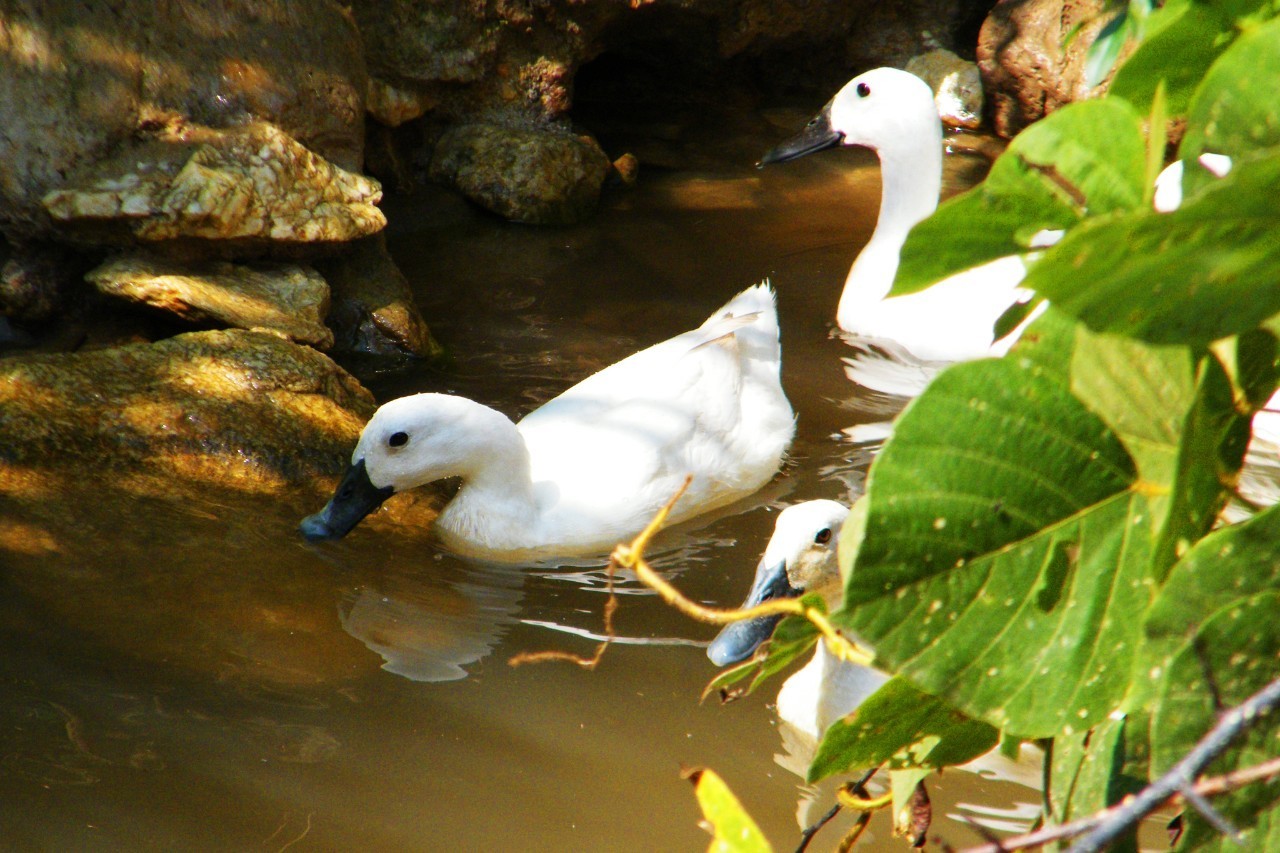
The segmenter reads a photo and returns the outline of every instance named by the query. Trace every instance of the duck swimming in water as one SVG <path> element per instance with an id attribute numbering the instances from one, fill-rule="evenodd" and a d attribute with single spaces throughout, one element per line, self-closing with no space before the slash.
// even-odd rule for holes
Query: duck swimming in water
<path id="1" fill-rule="evenodd" d="M 744 290 L 698 327 L 631 356 L 588 377 L 516 423 L 495 410 L 462 397 L 427 392 L 394 400 L 380 407 L 363 430 L 346 474 L 326 507 L 302 521 L 301 532 L 310 540 L 341 538 L 391 495 L 443 479 L 460 476 L 462 485 L 434 522 L 434 531 L 444 546 L 464 556 L 506 562 L 601 554 L 640 531 L 689 475 L 693 480 L 677 514 L 679 520 L 729 504 L 758 490 L 779 471 L 795 430 L 794 414 L 780 383 L 780 344 L 774 292 L 766 283 Z"/>
<path id="2" fill-rule="evenodd" d="M 1027 270 L 1020 257 L 1006 257 L 960 273 L 913 294 L 889 296 L 909 230 L 936 210 L 942 185 L 943 149 L 941 123 L 931 88 L 915 75 L 894 68 L 878 68 L 852 78 L 800 133 L 766 153 L 758 165 L 784 162 L 839 145 L 867 147 L 877 153 L 881 166 L 882 198 L 875 231 L 850 268 L 838 305 L 837 326 L 854 337 L 850 342 L 860 351 L 850 364 L 851 378 L 876 390 L 903 395 L 918 393 L 937 370 L 948 363 L 1003 354 L 1017 337 L 1016 333 L 995 341 L 993 330 L 997 320 L 1014 304 L 1027 301 L 1034 294 L 1019 286 Z M 914 370 L 889 372 L 890 382 L 877 381 L 876 358 L 885 358 Z"/>

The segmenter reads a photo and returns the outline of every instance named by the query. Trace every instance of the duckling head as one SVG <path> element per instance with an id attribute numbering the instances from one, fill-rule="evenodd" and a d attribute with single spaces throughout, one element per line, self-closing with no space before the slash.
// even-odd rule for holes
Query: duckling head
<path id="1" fill-rule="evenodd" d="M 819 592 L 830 599 L 839 597 L 841 585 L 837 556 L 840 530 L 849 513 L 848 506 L 829 500 L 812 500 L 789 507 L 779 513 L 773 534 L 757 567 L 752 587 L 742 607 L 748 608 L 774 598 L 796 597 L 811 592 Z M 708 647 L 708 657 L 719 667 L 745 660 L 770 636 L 781 616 L 767 616 L 733 623 L 722 630 Z"/>

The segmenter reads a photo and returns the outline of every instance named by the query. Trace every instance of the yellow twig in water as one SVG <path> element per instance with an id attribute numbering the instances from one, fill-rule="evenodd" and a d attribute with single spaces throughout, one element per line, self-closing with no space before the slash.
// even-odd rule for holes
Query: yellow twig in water
<path id="1" fill-rule="evenodd" d="M 664 601 L 690 618 L 710 624 L 723 625 L 764 616 L 781 615 L 798 615 L 810 621 L 824 637 L 829 650 L 841 660 L 865 666 L 871 665 L 874 656 L 842 635 L 830 622 L 822 611 L 795 599 L 775 599 L 747 609 L 726 609 L 708 608 L 687 598 L 653 569 L 644 558 L 644 552 L 650 542 L 663 526 L 675 505 L 690 485 L 693 477 L 687 477 L 673 497 L 658 511 L 646 527 L 628 544 L 619 544 L 612 552 L 608 569 L 609 595 L 605 611 L 605 640 L 599 644 L 594 655 L 590 658 L 559 651 L 523 653 L 508 659 L 511 666 L 555 660 L 569 661 L 591 670 L 598 664 L 613 636 L 612 616 L 618 605 L 613 590 L 614 571 L 619 567 L 633 571 L 640 580 L 656 592 Z"/>
<path id="2" fill-rule="evenodd" d="M 822 633 L 832 653 L 842 660 L 866 666 L 871 664 L 873 656 L 840 634 L 821 611 L 796 599 L 774 599 L 747 609 L 726 609 L 708 608 L 687 598 L 649 566 L 643 557 L 644 548 L 665 522 L 675 504 L 689 486 L 692 478 L 688 477 L 673 497 L 655 516 L 648 526 L 629 545 L 621 544 L 615 548 L 611 558 L 612 563 L 634 571 L 639 579 L 654 590 L 666 602 L 691 618 L 713 625 L 724 625 L 743 620 L 772 615 L 797 615 L 807 619 Z"/>

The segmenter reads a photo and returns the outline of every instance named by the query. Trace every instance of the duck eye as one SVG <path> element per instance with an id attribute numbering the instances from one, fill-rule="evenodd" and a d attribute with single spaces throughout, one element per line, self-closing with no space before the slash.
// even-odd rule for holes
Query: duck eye
<path id="1" fill-rule="evenodd" d="M 399 447 L 407 444 L 409 438 L 406 432 L 399 431 L 392 434 L 388 439 L 388 444 L 392 447 Z"/>
<path id="2" fill-rule="evenodd" d="M 816 533 L 814 541 L 818 544 L 826 544 L 832 539 L 832 530 L 829 528 L 823 528 Z"/>
<path id="3" fill-rule="evenodd" d="M 864 98 L 869 96 L 871 92 L 870 87 L 864 82 L 859 82 L 856 88 L 856 91 L 859 97 Z"/>

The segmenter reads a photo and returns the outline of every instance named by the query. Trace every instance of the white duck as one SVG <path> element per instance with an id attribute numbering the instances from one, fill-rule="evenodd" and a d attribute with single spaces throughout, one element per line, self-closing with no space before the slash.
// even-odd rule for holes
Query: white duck
<path id="1" fill-rule="evenodd" d="M 850 364 L 851 378 L 873 389 L 903 395 L 918 393 L 937 370 L 947 363 L 1004 354 L 1018 336 L 1014 333 L 994 341 L 994 323 L 1015 303 L 1027 301 L 1034 294 L 1019 286 L 1027 269 L 1020 258 L 1011 256 L 968 270 L 911 295 L 889 296 L 899 264 L 901 250 L 911 228 L 936 210 L 941 189 L 943 158 L 941 123 L 931 88 L 915 75 L 893 68 L 877 68 L 851 79 L 801 132 L 762 156 L 759 166 L 787 161 L 837 145 L 864 146 L 876 152 L 881 164 L 882 199 L 875 231 L 850 268 L 838 305 L 837 325 L 856 338 L 850 342 L 862 352 Z M 881 351 L 906 370 L 878 370 L 873 349 Z"/>
<path id="2" fill-rule="evenodd" d="M 810 592 L 820 592 L 832 608 L 840 603 L 844 591 L 837 560 L 840 531 L 850 511 L 844 504 L 830 500 L 812 500 L 788 507 L 779 514 L 743 609 L 773 598 L 798 596 Z M 792 748 L 813 749 L 831 724 L 854 711 L 889 679 L 878 670 L 843 661 L 828 652 L 825 642 L 819 642 L 810 661 L 784 682 L 776 701 L 779 719 L 790 729 L 786 734 Z M 720 667 L 747 659 L 771 635 L 779 617 L 765 617 L 731 624 L 721 631 L 708 647 L 708 657 Z M 1043 751 L 1026 745 L 1016 762 L 995 752 L 977 758 L 961 768 L 1039 789 Z"/>
<path id="3" fill-rule="evenodd" d="M 515 423 L 497 411 L 461 397 L 425 392 L 382 405 L 362 431 L 348 471 L 325 508 L 301 522 L 302 533 L 310 540 L 340 538 L 392 494 L 445 478 L 461 477 L 460 488 L 435 521 L 434 531 L 446 547 L 465 556 L 505 562 L 600 554 L 639 532 L 689 475 L 694 479 L 675 515 L 683 519 L 730 503 L 759 489 L 777 473 L 794 432 L 794 414 L 780 384 L 780 345 L 774 292 L 766 283 L 744 290 L 700 326 L 602 369 Z"/>

